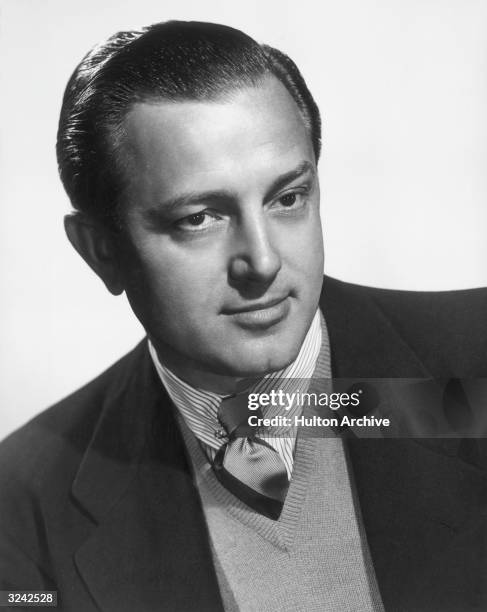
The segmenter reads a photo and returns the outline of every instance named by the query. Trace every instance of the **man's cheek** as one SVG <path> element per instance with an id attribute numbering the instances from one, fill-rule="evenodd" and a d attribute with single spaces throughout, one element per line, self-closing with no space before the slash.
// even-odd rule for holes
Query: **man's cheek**
<path id="1" fill-rule="evenodd" d="M 164 314 L 165 319 L 182 321 L 182 325 L 187 326 L 193 324 L 197 321 L 210 316 L 214 310 L 215 297 L 217 293 L 215 283 L 206 282 L 200 277 L 186 276 L 183 271 L 175 269 L 172 273 L 167 275 L 161 274 L 152 282 L 152 299 L 158 306 L 159 311 Z"/>

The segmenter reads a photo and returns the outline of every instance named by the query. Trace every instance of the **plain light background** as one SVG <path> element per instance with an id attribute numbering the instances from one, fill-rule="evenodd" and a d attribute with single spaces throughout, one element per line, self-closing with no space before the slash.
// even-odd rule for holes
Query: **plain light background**
<path id="1" fill-rule="evenodd" d="M 290 55 L 300 67 L 323 113 L 324 147 L 320 169 L 327 273 L 343 280 L 380 287 L 425 290 L 487 286 L 487 1 L 481 0 L 343 0 L 300 1 L 138 0 L 0 0 L 1 163 L 0 168 L 1 227 L 0 254 L 1 409 L 0 438 L 46 407 L 94 377 L 133 346 L 144 334 L 124 298 L 113 298 L 68 244 L 61 221 L 70 206 L 57 175 L 54 147 L 58 116 L 64 87 L 73 69 L 90 47 L 115 32 L 169 19 L 213 20 L 243 29 L 259 41 L 278 47 Z"/>

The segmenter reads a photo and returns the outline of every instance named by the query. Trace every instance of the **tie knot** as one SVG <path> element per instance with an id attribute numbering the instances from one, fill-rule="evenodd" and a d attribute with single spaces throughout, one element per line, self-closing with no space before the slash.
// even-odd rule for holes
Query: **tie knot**
<path id="1" fill-rule="evenodd" d="M 241 393 L 224 398 L 221 403 L 218 412 L 218 419 L 227 432 L 229 438 L 242 437 L 254 438 L 258 429 L 256 426 L 249 425 L 248 420 L 250 416 L 263 417 L 260 408 L 256 410 L 250 410 L 248 406 L 248 393 Z"/>

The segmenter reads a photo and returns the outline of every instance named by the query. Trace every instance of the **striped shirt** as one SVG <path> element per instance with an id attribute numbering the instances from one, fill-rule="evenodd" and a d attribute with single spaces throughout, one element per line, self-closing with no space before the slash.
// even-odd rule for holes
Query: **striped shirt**
<path id="1" fill-rule="evenodd" d="M 193 387 L 181 379 L 161 363 L 154 347 L 149 339 L 149 351 L 159 376 L 171 399 L 187 425 L 200 443 L 209 461 L 213 461 L 217 451 L 228 439 L 223 433 L 218 418 L 218 410 L 225 395 Z M 321 347 L 322 333 L 319 310 L 317 310 L 297 357 L 290 365 L 280 371 L 269 373 L 246 390 L 246 393 L 266 393 L 277 385 L 285 392 L 306 392 L 309 381 L 313 374 Z M 283 431 L 279 437 L 259 436 L 270 444 L 280 455 L 286 467 L 288 478 L 291 478 L 293 466 L 296 429 L 290 428 L 285 436 Z M 270 405 L 262 408 L 263 417 L 270 418 L 282 414 L 282 407 Z M 286 416 L 293 418 L 296 413 L 301 411 L 302 407 L 296 406 L 286 412 Z"/>

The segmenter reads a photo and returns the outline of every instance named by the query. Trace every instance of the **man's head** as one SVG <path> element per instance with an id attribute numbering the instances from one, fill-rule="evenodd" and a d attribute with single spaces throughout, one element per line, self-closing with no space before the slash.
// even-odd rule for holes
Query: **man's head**
<path id="1" fill-rule="evenodd" d="M 320 145 L 319 113 L 296 66 L 282 53 L 259 44 L 237 30 L 212 24 L 169 22 L 137 32 L 120 33 L 88 54 L 72 76 L 65 94 L 58 136 L 58 157 L 62 180 L 78 214 L 65 220 L 71 242 L 115 294 L 125 290 L 133 309 L 152 338 L 162 360 L 190 382 L 215 386 L 221 378 L 257 375 L 283 367 L 295 358 L 315 311 L 322 279 L 322 249 L 316 164 Z"/>

